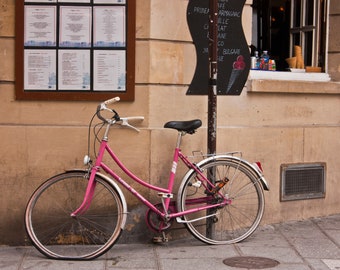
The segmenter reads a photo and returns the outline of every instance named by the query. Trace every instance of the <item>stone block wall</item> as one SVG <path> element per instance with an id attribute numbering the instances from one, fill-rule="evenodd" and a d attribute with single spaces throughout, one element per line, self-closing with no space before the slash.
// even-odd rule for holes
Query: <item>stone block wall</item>
<path id="1" fill-rule="evenodd" d="M 340 81 L 340 39 L 339 30 L 340 24 L 340 3 L 336 0 L 330 0 L 329 15 L 329 36 L 328 59 L 328 71 L 333 81 Z"/>
<path id="2" fill-rule="evenodd" d="M 269 80 L 248 81 L 240 97 L 219 96 L 217 107 L 217 152 L 241 150 L 245 159 L 252 161 L 261 161 L 271 190 L 266 193 L 266 210 L 263 220 L 264 224 L 339 213 L 340 198 L 338 194 L 339 177 L 340 125 L 340 91 L 338 82 L 320 83 L 292 81 Z M 207 96 L 185 96 L 186 90 L 191 81 L 196 63 L 194 47 L 186 23 L 186 7 L 189 0 L 136 0 L 137 6 L 136 45 L 136 94 L 134 102 L 121 102 L 113 105 L 123 116 L 144 115 L 146 120 L 140 125 L 141 133 L 120 129 L 115 130 L 110 144 L 130 169 L 139 176 L 154 184 L 164 185 L 171 169 L 172 150 L 176 141 L 176 131 L 163 129 L 164 122 L 172 120 L 202 119 L 203 125 L 195 135 L 184 137 L 183 151 L 191 155 L 191 150 L 206 151 L 207 137 Z M 87 124 L 98 102 L 42 101 L 16 101 L 15 96 L 15 30 L 15 0 L 1 0 L 0 8 L 0 184 L 3 188 L 0 203 L 0 244 L 26 244 L 26 239 L 23 224 L 23 215 L 28 198 L 41 181 L 65 169 L 82 167 L 82 159 L 87 150 Z M 326 198 L 322 199 L 287 202 L 280 202 L 280 164 L 305 162 L 327 162 Z M 125 234 L 121 241 L 148 241 L 144 219 L 145 208 L 125 192 L 130 213 Z M 330 0 L 329 71 L 333 81 L 340 81 L 338 56 L 339 52 L 339 35 L 337 30 L 339 10 L 338 0 Z M 251 39 L 251 0 L 247 0 L 243 13 L 243 25 L 249 44 Z M 184 230 L 172 231 L 172 238 L 181 237 Z M 176 184 L 178 186 L 184 170 L 180 168 Z M 150 198 L 150 192 L 140 189 L 146 197 Z"/>

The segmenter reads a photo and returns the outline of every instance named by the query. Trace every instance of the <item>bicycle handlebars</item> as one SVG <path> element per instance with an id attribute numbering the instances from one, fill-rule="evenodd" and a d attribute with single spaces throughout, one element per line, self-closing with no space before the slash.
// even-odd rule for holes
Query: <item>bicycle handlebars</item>
<path id="1" fill-rule="evenodd" d="M 142 116 L 133 116 L 135 117 L 130 117 L 120 118 L 121 123 L 117 123 L 121 125 L 121 126 L 125 126 L 134 130 L 138 132 L 139 132 L 141 131 L 137 128 L 129 124 L 128 120 L 135 121 L 143 121 L 144 119 L 144 117 Z"/>
<path id="2" fill-rule="evenodd" d="M 118 113 L 114 110 L 107 107 L 107 105 L 120 101 L 120 97 L 114 97 L 114 98 L 107 100 L 103 102 L 98 105 L 96 114 L 98 118 L 107 123 L 111 125 L 116 123 L 121 125 L 132 129 L 138 132 L 140 131 L 139 129 L 129 124 L 129 121 L 143 121 L 145 117 L 141 116 L 125 117 L 120 117 Z M 99 113 L 104 110 L 106 110 L 114 114 L 114 116 L 110 119 L 106 119 Z"/>
<path id="3" fill-rule="evenodd" d="M 120 98 L 118 97 L 114 97 L 114 98 L 107 100 L 103 102 L 106 106 L 107 105 L 120 101 Z"/>

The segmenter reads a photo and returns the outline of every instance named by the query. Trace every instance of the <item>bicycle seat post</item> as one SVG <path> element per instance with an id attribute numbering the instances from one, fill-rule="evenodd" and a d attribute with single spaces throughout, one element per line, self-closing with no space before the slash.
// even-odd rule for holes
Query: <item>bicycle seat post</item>
<path id="1" fill-rule="evenodd" d="M 182 140 L 182 137 L 187 133 L 183 131 L 179 131 L 178 134 L 176 147 L 179 148 L 180 148 Z"/>

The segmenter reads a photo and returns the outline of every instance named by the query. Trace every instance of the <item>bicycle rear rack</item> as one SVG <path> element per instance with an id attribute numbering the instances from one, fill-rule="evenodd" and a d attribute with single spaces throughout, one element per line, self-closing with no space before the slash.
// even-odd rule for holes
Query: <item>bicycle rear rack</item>
<path id="1" fill-rule="evenodd" d="M 199 150 L 194 150 L 196 151 L 192 151 L 192 155 L 187 157 L 190 158 L 194 160 L 197 159 L 199 161 L 209 157 L 225 155 L 228 156 L 238 156 L 236 157 L 242 158 L 242 152 L 240 151 L 225 152 L 221 153 L 209 154 L 204 154 L 203 151 Z"/>

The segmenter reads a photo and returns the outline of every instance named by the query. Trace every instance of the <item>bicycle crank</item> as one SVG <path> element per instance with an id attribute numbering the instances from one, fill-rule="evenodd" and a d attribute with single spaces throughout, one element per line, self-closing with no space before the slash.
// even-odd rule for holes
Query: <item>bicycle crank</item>
<path id="1" fill-rule="evenodd" d="M 146 213 L 146 222 L 149 228 L 155 232 L 159 233 L 164 231 L 171 227 L 173 222 L 173 219 L 166 220 L 161 216 L 155 212 L 150 209 L 148 209 Z M 164 212 L 162 204 L 157 204 L 153 205 L 159 210 Z M 171 203 L 170 208 L 171 209 L 174 204 L 175 203 Z"/>
<path id="2" fill-rule="evenodd" d="M 169 240 L 164 231 L 162 232 L 162 236 L 157 236 L 153 237 L 153 243 L 165 243 L 169 241 L 167 240 Z"/>

